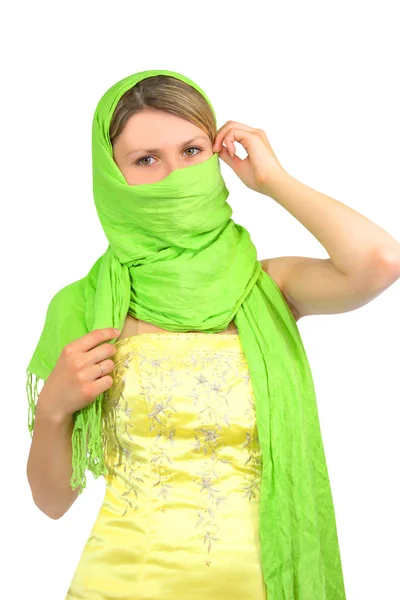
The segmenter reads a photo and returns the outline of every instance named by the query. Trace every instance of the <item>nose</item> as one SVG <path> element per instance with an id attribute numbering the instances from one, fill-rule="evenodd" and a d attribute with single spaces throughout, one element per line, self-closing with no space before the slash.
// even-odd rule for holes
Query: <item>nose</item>
<path id="1" fill-rule="evenodd" d="M 180 162 L 178 157 L 172 156 L 174 157 L 165 157 L 164 162 L 164 174 L 163 172 L 164 177 L 166 176 L 173 171 L 177 169 L 181 168 Z"/>

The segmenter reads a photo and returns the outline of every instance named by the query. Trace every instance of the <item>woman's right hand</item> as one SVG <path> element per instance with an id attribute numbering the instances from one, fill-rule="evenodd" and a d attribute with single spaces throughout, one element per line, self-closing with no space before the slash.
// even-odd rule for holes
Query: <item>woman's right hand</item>
<path id="1" fill-rule="evenodd" d="M 117 350 L 113 344 L 104 342 L 117 337 L 120 332 L 112 327 L 94 330 L 71 342 L 64 347 L 56 364 L 42 388 L 38 398 L 38 403 L 45 406 L 47 411 L 56 418 L 63 420 L 92 402 L 98 395 L 107 390 L 113 385 L 113 379 L 110 374 L 114 368 L 114 362 L 110 357 L 114 356 Z M 102 377 L 102 370 L 100 364 L 103 368 L 104 374 Z"/>

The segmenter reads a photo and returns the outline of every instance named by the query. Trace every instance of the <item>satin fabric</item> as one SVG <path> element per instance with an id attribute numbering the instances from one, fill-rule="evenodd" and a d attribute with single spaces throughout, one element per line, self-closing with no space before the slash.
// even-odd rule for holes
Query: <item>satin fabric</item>
<path id="1" fill-rule="evenodd" d="M 65 600 L 121 600 L 168 599 L 203 600 L 208 597 L 220 600 L 264 600 L 268 597 L 262 574 L 259 529 L 259 498 L 262 458 L 257 432 L 253 389 L 246 360 L 237 334 L 171 333 L 149 333 L 119 340 L 116 344 L 114 383 L 105 400 L 104 431 L 107 437 L 115 428 L 118 447 L 111 456 L 104 500 L 81 556 Z"/>

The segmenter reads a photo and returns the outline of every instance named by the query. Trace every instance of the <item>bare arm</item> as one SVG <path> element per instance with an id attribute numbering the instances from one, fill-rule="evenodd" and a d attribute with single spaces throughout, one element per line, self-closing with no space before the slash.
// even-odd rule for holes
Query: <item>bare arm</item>
<path id="1" fill-rule="evenodd" d="M 54 368 L 48 377 L 38 397 L 35 414 L 35 419 L 31 446 L 27 464 L 27 476 L 35 505 L 50 518 L 58 519 L 66 513 L 80 493 L 81 485 L 72 491 L 70 482 L 73 473 L 72 462 L 72 449 L 73 417 L 74 413 L 93 402 L 97 396 L 110 388 L 113 383 L 112 373 L 115 365 L 111 358 L 117 351 L 114 345 L 106 342 L 121 332 L 113 328 L 103 328 L 94 330 L 67 344 L 62 351 Z M 99 377 L 100 363 L 102 376 Z M 89 443 L 86 439 L 86 450 Z"/>
<path id="2" fill-rule="evenodd" d="M 27 476 L 35 504 L 43 513 L 53 519 L 58 519 L 64 515 L 73 504 L 79 494 L 80 487 L 73 491 L 70 482 L 72 475 L 72 447 L 73 415 L 58 416 L 51 409 L 52 403 L 46 397 L 39 394 L 35 416 L 35 422 L 31 446 L 27 464 Z"/>

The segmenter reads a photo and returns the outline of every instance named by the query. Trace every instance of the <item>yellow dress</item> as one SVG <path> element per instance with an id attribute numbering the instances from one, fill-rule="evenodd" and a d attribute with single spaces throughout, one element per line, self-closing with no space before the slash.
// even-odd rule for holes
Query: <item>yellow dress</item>
<path id="1" fill-rule="evenodd" d="M 107 451 L 106 463 L 112 468 L 107 476 L 105 497 L 79 561 L 66 596 L 66 600 L 252 600 L 267 600 L 267 594 L 262 574 L 259 532 L 259 494 L 262 460 L 257 434 L 254 396 L 247 363 L 238 334 L 219 334 L 172 332 L 140 334 L 117 341 L 112 386 L 106 394 L 103 413 L 104 439 L 110 440 L 114 431 L 113 452 Z"/>

